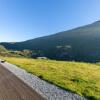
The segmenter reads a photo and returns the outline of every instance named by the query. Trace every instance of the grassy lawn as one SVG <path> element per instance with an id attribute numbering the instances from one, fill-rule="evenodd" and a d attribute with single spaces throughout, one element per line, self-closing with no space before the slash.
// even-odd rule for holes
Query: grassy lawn
<path id="1" fill-rule="evenodd" d="M 41 78 L 59 86 L 67 90 L 69 90 L 78 94 L 82 96 L 84 96 L 90 98 L 90 100 L 100 100 L 100 64 L 94 64 L 74 62 L 57 61 L 51 60 L 44 60 L 36 59 L 20 58 L 9 58 L 7 57 L 3 59 L 5 59 L 9 62 L 14 64 L 26 70 L 31 73 L 36 75 Z"/>

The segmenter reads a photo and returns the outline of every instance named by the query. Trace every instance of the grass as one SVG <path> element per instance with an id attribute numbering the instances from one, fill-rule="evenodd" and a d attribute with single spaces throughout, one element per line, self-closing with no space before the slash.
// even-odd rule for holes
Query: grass
<path id="1" fill-rule="evenodd" d="M 64 89 L 69 90 L 78 94 L 82 96 L 84 96 L 90 99 L 91 100 L 100 100 L 100 64 L 94 64 L 78 62 L 70 62 L 62 61 L 46 60 L 36 59 L 20 58 L 14 58 L 6 57 L 2 59 L 4 59 L 13 64 L 15 64 L 20 67 L 26 70 L 30 73 L 37 75 L 39 77 Z"/>

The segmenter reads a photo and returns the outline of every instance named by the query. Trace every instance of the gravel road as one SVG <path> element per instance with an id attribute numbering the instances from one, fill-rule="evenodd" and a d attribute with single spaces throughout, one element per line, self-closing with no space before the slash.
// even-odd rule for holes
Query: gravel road
<path id="1" fill-rule="evenodd" d="M 48 100 L 87 100 L 87 99 L 78 95 L 62 89 L 45 81 L 43 80 L 42 80 L 36 76 L 32 74 L 28 73 L 24 70 L 12 64 L 5 62 L 6 63 L 2 63 L 2 65 L 13 73 L 22 80 L 26 83 L 31 87 L 42 96 L 46 98 Z"/>
<path id="2" fill-rule="evenodd" d="M 0 66 L 0 100 L 43 100 L 45 99 L 30 87 L 26 84 L 20 79 L 17 77 L 11 72 L 7 69 L 5 68 L 1 65 Z"/>

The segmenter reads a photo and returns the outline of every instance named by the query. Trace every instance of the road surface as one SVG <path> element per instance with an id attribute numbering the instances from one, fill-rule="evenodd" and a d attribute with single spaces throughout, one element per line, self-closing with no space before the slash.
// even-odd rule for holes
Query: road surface
<path id="1" fill-rule="evenodd" d="M 37 93 L 31 88 L 27 85 L 21 80 L 15 76 L 12 72 L 9 71 L 0 64 L 0 100 L 46 100 L 44 98 Z"/>

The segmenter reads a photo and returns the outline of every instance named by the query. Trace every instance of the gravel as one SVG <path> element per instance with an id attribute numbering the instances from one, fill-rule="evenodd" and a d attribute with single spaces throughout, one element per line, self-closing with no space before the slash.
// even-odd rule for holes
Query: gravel
<path id="1" fill-rule="evenodd" d="M 37 92 L 48 100 L 87 100 L 87 99 L 78 95 L 62 89 L 58 87 L 43 80 L 34 75 L 27 72 L 25 70 L 18 67 L 12 64 L 5 62 L 6 63 L 2 63 L 2 65 L 13 73 L 22 80 L 28 85 L 31 87 Z"/>

